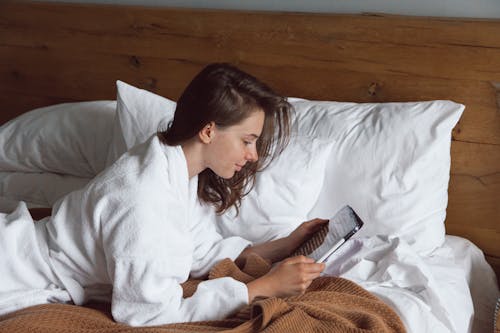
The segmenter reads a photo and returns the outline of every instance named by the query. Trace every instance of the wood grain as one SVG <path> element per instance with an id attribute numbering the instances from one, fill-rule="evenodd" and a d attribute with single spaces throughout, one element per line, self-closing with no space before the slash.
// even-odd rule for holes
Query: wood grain
<path id="1" fill-rule="evenodd" d="M 205 64 L 216 61 L 232 62 L 265 81 L 284 95 L 316 99 L 363 102 L 406 101 L 448 99 L 463 103 L 467 108 L 453 132 L 451 174 L 446 225 L 447 232 L 469 238 L 483 249 L 494 264 L 500 256 L 500 56 L 500 20 L 490 20 L 425 18 L 373 15 L 348 15 L 250 12 L 50 3 L 10 2 L 0 2 L 0 83 L 1 123 L 32 108 L 67 101 L 115 99 L 115 81 L 119 79 L 162 95 L 176 99 L 193 75 Z"/>

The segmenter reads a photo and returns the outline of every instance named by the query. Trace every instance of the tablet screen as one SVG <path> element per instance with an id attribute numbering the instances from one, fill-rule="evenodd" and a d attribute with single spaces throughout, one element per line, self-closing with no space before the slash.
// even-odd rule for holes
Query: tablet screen
<path id="1" fill-rule="evenodd" d="M 363 223 L 359 217 L 350 206 L 345 206 L 336 213 L 334 217 L 331 218 L 328 224 L 328 231 L 323 241 L 309 256 L 318 262 L 323 262 L 347 240 L 360 229 Z"/>

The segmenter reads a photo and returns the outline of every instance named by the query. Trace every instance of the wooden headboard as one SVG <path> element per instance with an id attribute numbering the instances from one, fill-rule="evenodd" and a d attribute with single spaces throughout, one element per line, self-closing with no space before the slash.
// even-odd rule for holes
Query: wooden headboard
<path id="1" fill-rule="evenodd" d="M 32 108 L 67 101 L 115 99 L 115 81 L 119 79 L 175 99 L 189 81 L 205 64 L 216 61 L 231 62 L 261 78 L 282 94 L 313 99 L 364 102 L 407 101 L 450 99 L 466 105 L 466 110 L 453 132 L 451 177 L 446 225 L 447 233 L 467 237 L 484 250 L 490 263 L 500 272 L 500 20 L 424 18 L 378 15 L 348 15 L 281 13 L 183 9 L 6 1 L 0 3 L 0 83 L 1 123 Z"/>

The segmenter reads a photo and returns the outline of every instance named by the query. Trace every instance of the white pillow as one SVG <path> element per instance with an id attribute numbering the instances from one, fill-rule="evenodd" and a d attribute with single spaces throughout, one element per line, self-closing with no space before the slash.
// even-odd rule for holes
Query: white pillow
<path id="1" fill-rule="evenodd" d="M 42 172 L 57 173 L 82 177 L 93 177 L 104 168 L 113 124 L 116 105 L 116 101 L 91 101 L 59 104 L 36 109 L 22 115 L 8 122 L 0 127 L 0 171 L 25 172 Z"/>
<path id="2" fill-rule="evenodd" d="M 301 223 L 306 221 L 308 212 L 312 209 L 317 200 L 321 190 L 325 172 L 326 162 L 333 145 L 333 141 L 299 135 L 292 137 L 288 146 L 264 171 L 257 174 L 255 186 L 253 190 L 242 199 L 239 215 L 236 216 L 236 209 L 233 208 L 216 218 L 217 229 L 225 238 L 236 235 L 256 243 L 260 243 L 286 236 Z"/>
<path id="3" fill-rule="evenodd" d="M 463 112 L 464 106 L 450 101 L 438 101 L 399 103 L 366 103 L 362 104 L 312 101 L 292 99 L 297 112 L 296 125 L 299 133 L 336 141 L 327 163 L 325 182 L 317 203 L 308 215 L 309 218 L 318 217 L 329 218 L 346 203 L 352 206 L 366 224 L 356 236 L 360 237 L 383 234 L 401 238 L 422 254 L 428 253 L 443 243 L 445 234 L 444 222 L 446 214 L 450 165 L 450 154 L 451 132 Z"/>
<path id="4" fill-rule="evenodd" d="M 298 137 L 315 137 L 336 143 L 326 165 L 326 178 L 320 173 L 303 172 L 298 166 L 292 173 L 292 167 L 300 154 L 283 155 L 280 160 L 282 165 L 291 164 L 274 173 L 276 179 L 258 181 L 261 190 L 245 198 L 246 205 L 258 208 L 253 216 L 250 209 L 242 212 L 238 220 L 248 224 L 257 219 L 260 228 L 266 228 L 261 222 L 262 212 L 266 211 L 270 220 L 279 222 L 279 231 L 272 225 L 265 231 L 257 228 L 245 229 L 233 225 L 223 233 L 234 232 L 236 227 L 240 236 L 256 241 L 276 238 L 285 234 L 306 218 L 322 217 L 329 218 L 344 204 L 350 204 L 366 222 L 358 236 L 384 234 L 402 238 L 420 252 L 425 253 L 443 244 L 449 175 L 451 131 L 462 114 L 464 106 L 450 101 L 439 101 L 396 103 L 348 103 L 311 101 L 292 98 L 288 100 L 297 108 L 293 126 Z M 176 103 L 165 98 L 117 81 L 118 95 L 117 117 L 121 126 L 114 131 L 114 151 L 109 151 L 112 161 L 133 145 L 144 141 L 172 118 Z M 285 195 L 282 191 L 273 198 L 260 199 L 260 196 L 268 195 L 279 188 L 286 192 L 288 178 L 313 175 L 325 183 L 319 196 L 311 195 L 305 199 L 317 199 L 315 206 L 305 216 L 302 210 L 298 214 L 293 213 L 302 203 L 306 208 L 308 203 L 283 200 L 283 206 L 272 205 L 273 201 L 280 200 Z M 297 187 L 289 187 L 290 199 L 297 195 Z M 286 220 L 283 216 L 296 216 L 289 219 L 290 225 L 285 228 Z M 220 219 L 232 219 L 231 214 Z M 264 203 L 270 207 L 258 207 Z"/>
<path id="5" fill-rule="evenodd" d="M 14 201 L 24 201 L 28 203 L 44 207 L 51 207 L 59 199 L 70 192 L 84 187 L 90 180 L 89 178 L 81 178 L 73 176 L 50 173 L 33 173 L 11 172 L 0 172 L 0 197 Z"/>
<path id="6" fill-rule="evenodd" d="M 112 136 L 112 140 L 107 157 L 107 161 L 106 165 L 110 165 L 129 149 L 137 144 L 144 142 L 154 133 L 161 129 L 166 129 L 175 112 L 176 102 L 142 89 L 137 88 L 121 81 L 117 81 L 117 99 L 116 118 Z"/>

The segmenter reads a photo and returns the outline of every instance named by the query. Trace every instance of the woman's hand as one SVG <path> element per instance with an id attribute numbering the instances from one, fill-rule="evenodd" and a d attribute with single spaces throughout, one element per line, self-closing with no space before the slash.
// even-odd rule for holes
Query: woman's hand
<path id="1" fill-rule="evenodd" d="M 300 245 L 306 241 L 329 220 L 319 219 L 317 218 L 312 220 L 304 222 L 292 232 L 289 236 L 265 243 L 246 248 L 235 261 L 240 268 L 242 267 L 248 255 L 252 252 L 257 254 L 264 258 L 269 260 L 274 263 L 290 256 Z"/>
<path id="2" fill-rule="evenodd" d="M 312 220 L 304 222 L 300 225 L 288 236 L 289 242 L 291 244 L 292 252 L 303 243 L 313 236 L 322 226 L 330 220 L 321 219 L 317 218 Z"/>
<path id="3" fill-rule="evenodd" d="M 285 297 L 303 294 L 315 278 L 318 277 L 325 267 L 324 263 L 315 263 L 313 259 L 302 256 L 287 258 L 287 259 L 280 263 L 265 275 L 247 284 L 249 295 L 249 302 L 253 301 L 256 296 L 274 297 Z"/>

